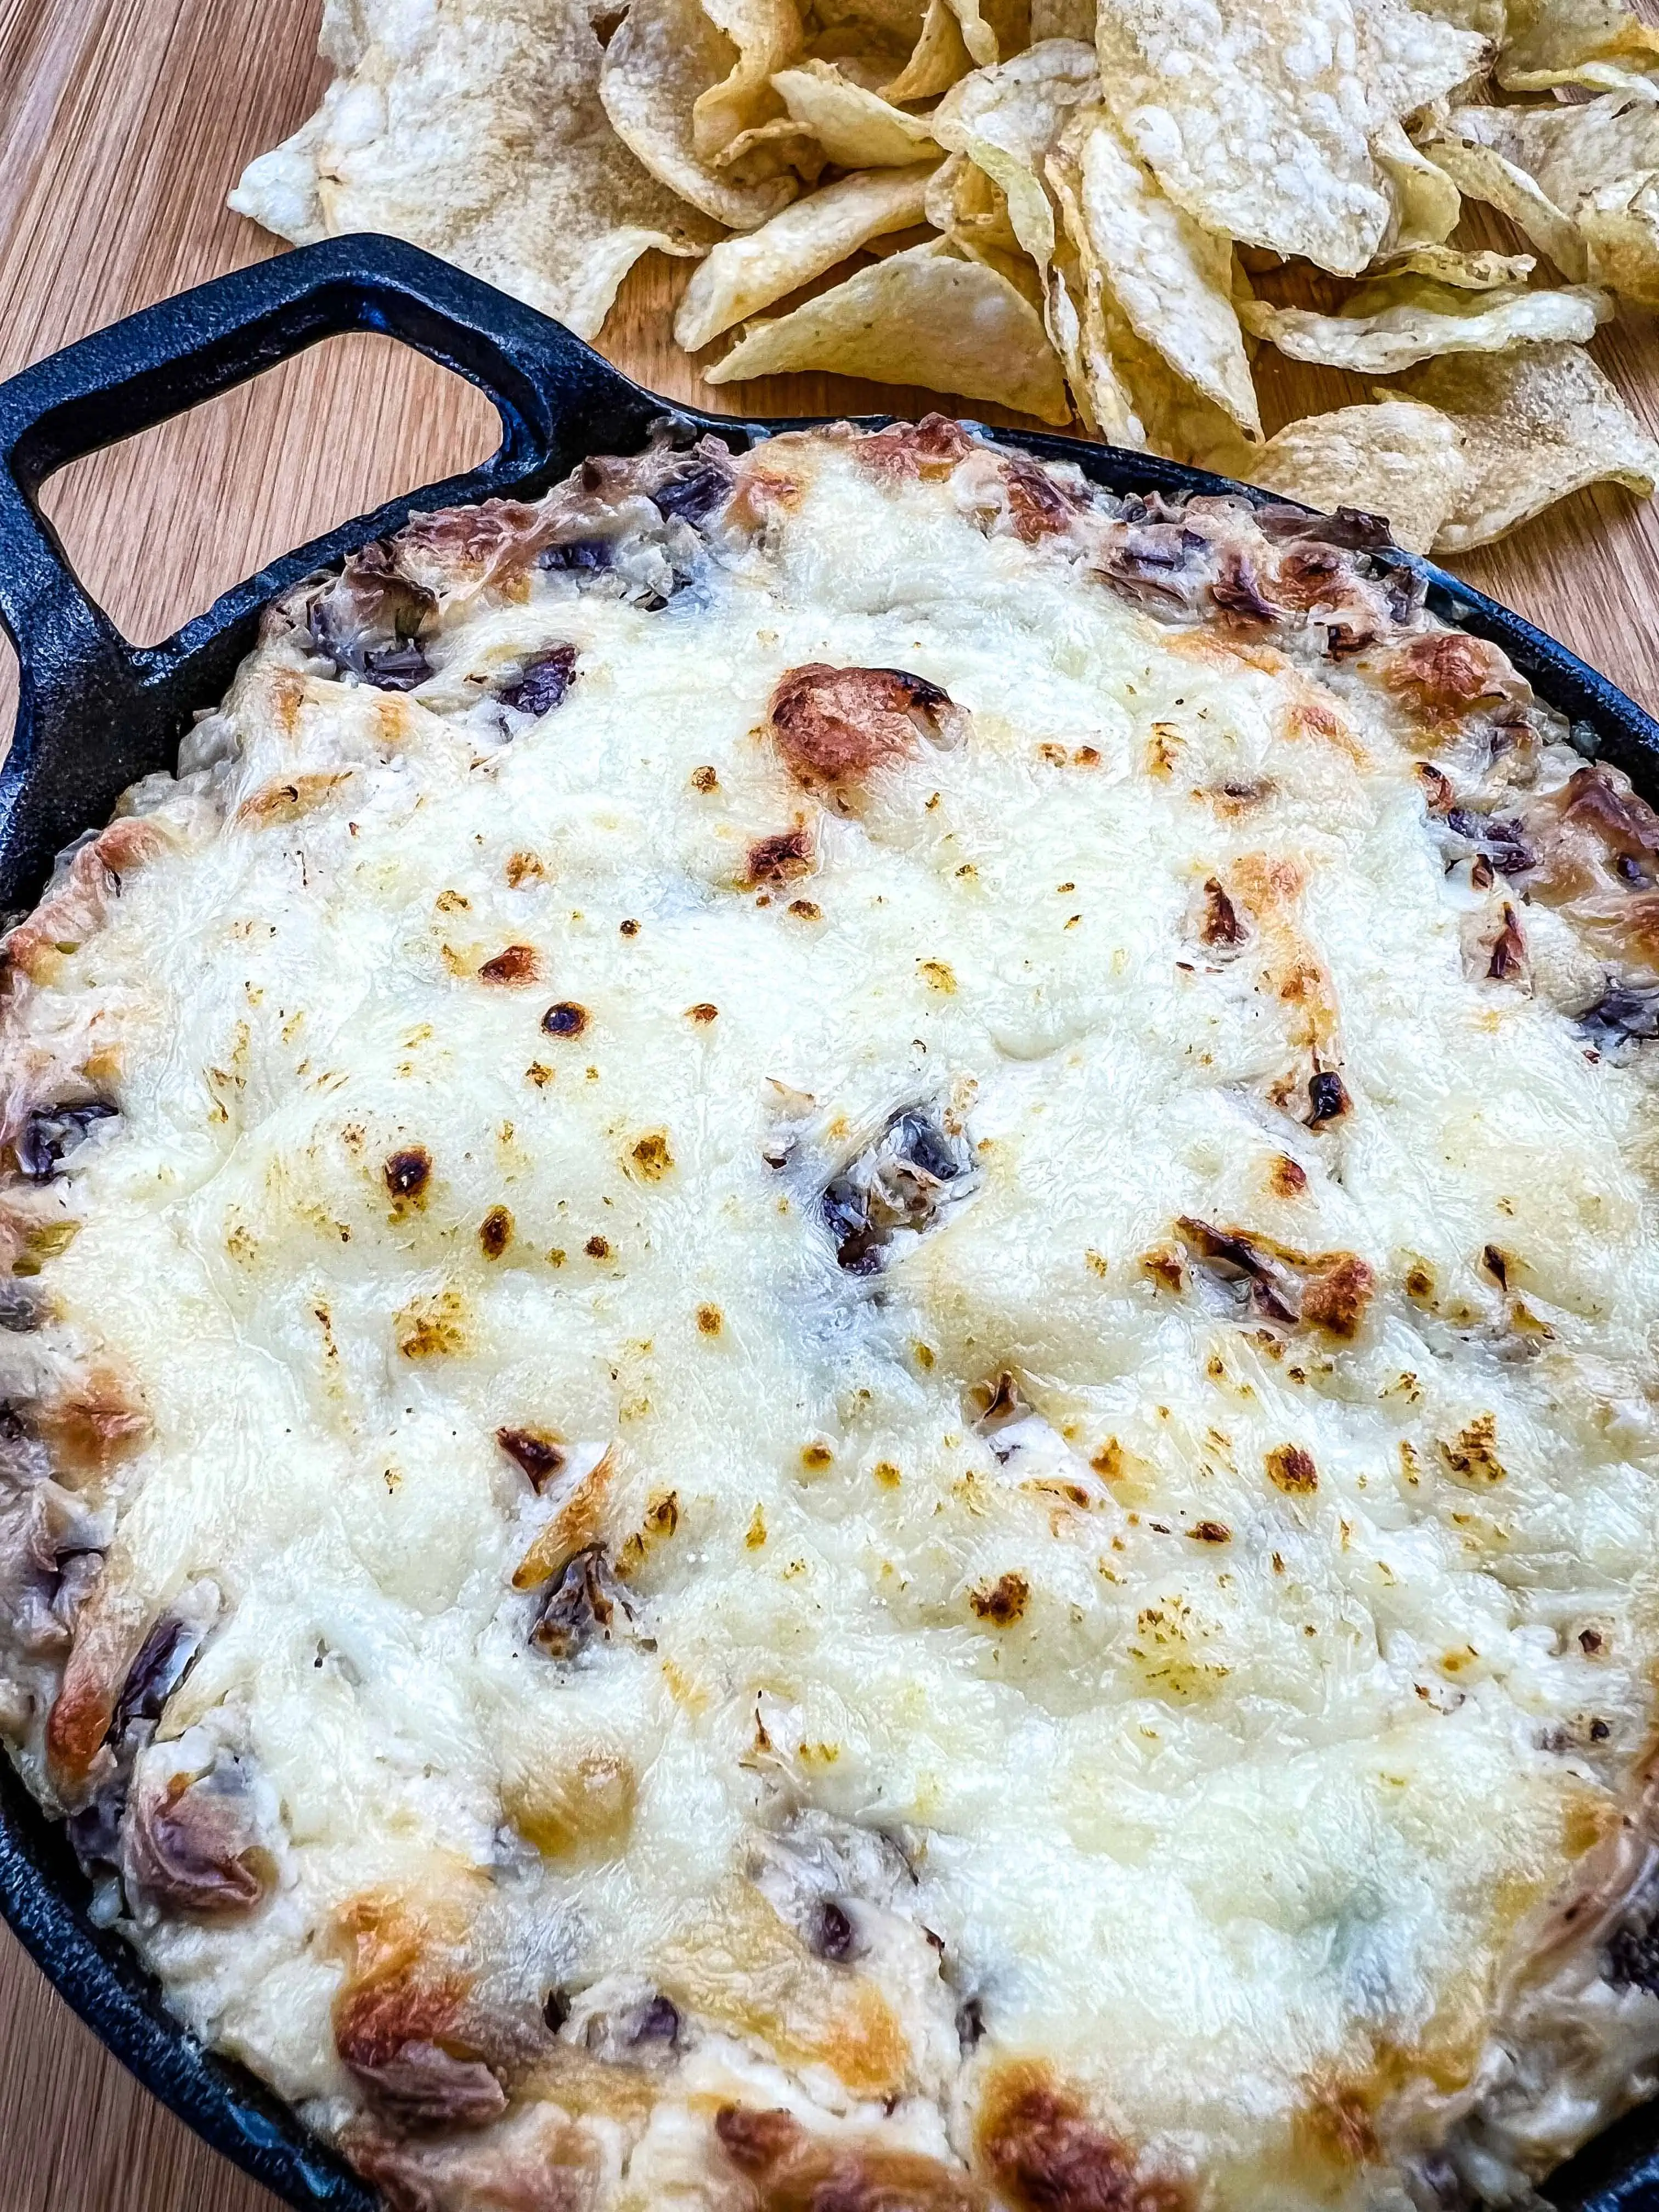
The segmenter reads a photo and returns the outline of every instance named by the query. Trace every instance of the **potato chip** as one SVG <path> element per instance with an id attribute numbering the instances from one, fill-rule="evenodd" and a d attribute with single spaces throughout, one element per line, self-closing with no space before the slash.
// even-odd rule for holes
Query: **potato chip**
<path id="1" fill-rule="evenodd" d="M 1107 289 L 1104 326 L 1114 364 L 1152 450 L 1190 465 L 1213 468 L 1217 452 L 1255 451 L 1243 441 L 1231 416 L 1177 374 L 1158 350 L 1142 341 L 1117 310 Z"/>
<path id="2" fill-rule="evenodd" d="M 737 50 L 737 60 L 726 78 L 699 94 L 693 109 L 693 145 L 699 158 L 711 162 L 741 134 L 776 117 L 781 104 L 770 84 L 771 75 L 799 55 L 802 44 L 801 21 L 793 0 L 701 0 L 706 16 Z"/>
<path id="3" fill-rule="evenodd" d="M 1643 21 L 1620 0 L 1512 0 L 1509 34 L 1497 60 L 1498 82 L 1510 90 L 1540 90 L 1568 82 L 1613 90 L 1630 85 L 1640 72 L 1659 70 L 1659 26 Z"/>
<path id="4" fill-rule="evenodd" d="M 787 115 L 743 131 L 713 158 L 713 167 L 729 180 L 741 185 L 758 185 L 791 171 L 806 185 L 816 184 L 828 160 L 817 139 Z"/>
<path id="5" fill-rule="evenodd" d="M 1231 242 L 1206 231 L 1162 193 L 1150 173 L 1133 155 L 1112 117 L 1093 102 L 1076 112 L 1051 160 L 1051 170 L 1066 171 L 1082 227 L 1074 241 L 1085 267 L 1098 263 L 1109 293 L 1134 333 L 1159 352 L 1175 372 L 1252 437 L 1261 436 L 1261 421 L 1237 311 L 1231 300 Z"/>
<path id="6" fill-rule="evenodd" d="M 1536 265 L 1533 257 L 1524 254 L 1507 255 L 1491 249 L 1464 249 L 1440 244 L 1425 245 L 1388 258 L 1373 273 L 1382 276 L 1406 274 L 1418 275 L 1460 289 L 1479 291 L 1523 283 Z"/>
<path id="7" fill-rule="evenodd" d="M 1338 274 L 1358 274 L 1378 251 L 1394 211 L 1369 146 L 1384 123 L 1453 88 L 1480 64 L 1483 39 L 1390 0 L 1100 0 L 1096 35 L 1106 97 L 1132 145 L 1173 200 L 1212 233 L 1306 258 Z"/>
<path id="8" fill-rule="evenodd" d="M 696 271 L 675 317 L 674 337 L 687 351 L 696 351 L 723 331 L 825 272 L 877 236 L 920 223 L 933 165 L 921 164 L 902 169 L 878 169 L 851 174 L 793 204 L 755 232 L 740 234 L 717 244 Z"/>
<path id="9" fill-rule="evenodd" d="M 815 134 L 830 161 L 848 169 L 908 166 L 939 150 L 927 119 L 911 115 L 857 83 L 833 64 L 814 59 L 775 75 L 773 82 L 794 120 Z"/>
<path id="10" fill-rule="evenodd" d="M 1094 48 L 1096 29 L 1096 0 L 1032 0 L 1030 30 L 1031 41 L 1034 45 L 1054 39 L 1076 40 Z"/>
<path id="11" fill-rule="evenodd" d="M 787 173 L 746 187 L 719 172 L 695 149 L 695 114 L 702 94 L 728 80 L 733 46 L 695 0 L 631 0 L 627 14 L 605 49 L 599 82 L 600 96 L 613 129 L 650 172 L 696 207 L 732 229 L 752 229 L 796 196 L 797 180 Z"/>
<path id="12" fill-rule="evenodd" d="M 1382 252 L 1394 253 L 1443 243 L 1455 228 L 1462 213 L 1462 196 L 1451 179 L 1413 144 L 1399 122 L 1390 118 L 1373 135 L 1370 148 L 1392 210 L 1382 243 Z"/>
<path id="13" fill-rule="evenodd" d="M 1251 301 L 1238 311 L 1245 326 L 1291 357 L 1364 374 L 1393 374 L 1435 355 L 1502 350 L 1526 343 L 1587 340 L 1613 310 L 1610 295 L 1593 287 L 1579 286 L 1553 291 L 1506 286 L 1474 294 L 1414 276 L 1388 278 L 1362 289 L 1334 316 Z"/>
<path id="14" fill-rule="evenodd" d="M 1118 446 L 1138 448 L 1146 444 L 1146 432 L 1117 367 L 1111 342 L 1104 278 L 1097 259 L 1085 264 L 1074 241 L 1084 227 L 1075 190 L 1075 170 L 1069 163 L 1058 168 L 1053 180 L 1064 218 L 1064 233 L 1057 238 L 1045 299 L 1045 326 L 1065 366 L 1080 420 L 1095 434 Z"/>
<path id="15" fill-rule="evenodd" d="M 1054 243 L 1053 210 L 1041 178 L 1043 161 L 1076 105 L 1096 91 L 1097 65 L 1092 49 L 1076 41 L 1048 40 L 994 68 L 978 70 L 949 91 L 928 120 L 939 144 L 966 156 L 1002 190 L 1016 240 L 1045 272 Z"/>
<path id="16" fill-rule="evenodd" d="M 562 320 L 585 338 L 597 334 L 627 269 L 653 246 L 676 254 L 700 253 L 718 233 L 646 170 L 611 129 L 599 96 L 603 52 L 583 6 L 561 0 L 433 0 L 411 29 L 408 10 L 387 0 L 358 0 L 349 17 L 330 9 L 325 51 L 341 70 L 318 111 L 290 140 L 249 164 L 228 204 L 298 244 L 349 231 L 386 231 L 426 248 Z"/>
<path id="17" fill-rule="evenodd" d="M 1422 13 L 1431 15 L 1464 29 L 1476 32 L 1497 44 L 1507 35 L 1510 11 L 1506 0 L 1413 0 Z"/>
<path id="18" fill-rule="evenodd" d="M 894 104 L 932 98 L 949 88 L 973 68 L 973 61 L 963 38 L 960 23 L 945 0 L 930 0 L 918 40 L 899 74 L 878 87 L 884 98 Z"/>
<path id="19" fill-rule="evenodd" d="M 1593 195 L 1577 210 L 1577 222 L 1588 246 L 1592 276 L 1630 300 L 1650 307 L 1659 307 L 1659 172 L 1611 183 Z"/>
<path id="20" fill-rule="evenodd" d="M 1593 483 L 1614 481 L 1643 497 L 1652 496 L 1659 474 L 1659 444 L 1645 433 L 1589 356 L 1573 344 L 1526 346 L 1511 354 L 1437 361 L 1414 372 L 1405 386 L 1414 398 L 1442 410 L 1464 434 L 1468 481 L 1453 512 L 1436 537 L 1435 551 L 1454 555 L 1498 538 L 1557 501 Z"/>
<path id="21" fill-rule="evenodd" d="M 1593 200 L 1616 211 L 1639 196 L 1644 180 L 1659 171 L 1659 93 L 1644 87 L 1565 106 L 1552 103 L 1535 108 L 1464 107 L 1449 112 L 1430 152 L 1435 160 L 1444 160 L 1449 142 L 1473 143 L 1504 164 L 1504 185 L 1517 198 L 1512 216 L 1568 272 L 1600 279 L 1612 273 L 1594 265 L 1582 214 Z M 1650 289 L 1658 265 L 1642 250 L 1640 218 L 1614 258 L 1639 297 Z"/>
<path id="22" fill-rule="evenodd" d="M 970 241 L 1005 252 L 1018 251 L 1020 244 L 1009 218 L 1007 200 L 999 186 L 964 155 L 951 155 L 931 173 L 925 198 L 925 218 L 936 230 L 963 245 Z"/>
<path id="23" fill-rule="evenodd" d="M 1070 418 L 1062 371 L 1038 315 L 1021 293 L 983 262 L 959 257 L 940 241 L 933 241 L 881 260 L 782 318 L 753 324 L 724 360 L 705 374 L 712 384 L 788 371 L 817 369 L 990 400 L 1059 425 Z"/>
<path id="24" fill-rule="evenodd" d="M 1572 281 L 1582 282 L 1588 276 L 1588 252 L 1577 228 L 1524 171 L 1505 157 L 1494 140 L 1503 124 L 1468 121 L 1474 117 L 1501 118 L 1509 110 L 1457 110 L 1456 134 L 1438 135 L 1426 141 L 1423 150 L 1443 169 L 1464 194 L 1493 207 L 1507 216 Z"/>
<path id="25" fill-rule="evenodd" d="M 1388 518 L 1395 542 L 1415 551 L 1426 552 L 1461 496 L 1468 476 L 1462 430 L 1438 409 L 1418 402 L 1388 398 L 1293 421 L 1257 449 L 1239 443 L 1232 454 L 1216 450 L 1206 465 L 1325 513 L 1346 505 Z"/>

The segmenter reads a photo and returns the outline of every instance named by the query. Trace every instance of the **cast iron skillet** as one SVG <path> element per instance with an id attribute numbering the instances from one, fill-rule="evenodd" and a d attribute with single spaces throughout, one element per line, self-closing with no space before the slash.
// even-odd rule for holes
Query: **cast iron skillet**
<path id="1" fill-rule="evenodd" d="M 304 576 L 401 526 L 410 510 L 538 493 L 592 453 L 632 453 L 665 417 L 687 435 L 710 431 L 739 451 L 792 422 L 747 423 L 666 406 L 541 314 L 401 241 L 364 234 L 331 240 L 242 270 L 151 307 L 39 363 L 0 388 L 0 619 L 21 657 L 20 703 L 13 745 L 0 773 L 0 909 L 33 904 L 61 847 L 106 818 L 127 784 L 172 763 L 194 709 L 216 703 L 254 639 L 261 607 Z M 476 384 L 498 407 L 504 435 L 495 455 L 476 471 L 392 501 L 270 564 L 160 645 L 132 647 L 82 588 L 35 500 L 40 483 L 64 464 L 162 422 L 331 336 L 356 330 L 392 335 Z M 204 2051 L 183 2032 L 124 1942 L 88 1920 L 88 1887 L 58 1826 L 46 1820 L 0 1756 L 0 1911 L 62 1995 L 137 2077 L 218 2149 L 303 2212 L 374 2212 L 378 2201 L 249 2074 Z M 1500 645 L 1544 699 L 1570 716 L 1577 744 L 1623 768 L 1650 800 L 1659 800 L 1659 725 L 1614 686 L 1519 617 L 1411 555 L 1378 556 L 1424 573 L 1433 612 Z M 1659 2212 L 1659 2102 L 1631 2114 L 1556 2175 L 1550 2194 L 1572 2212 Z M 1237 488 L 1163 459 L 1042 434 L 999 430 L 1000 440 L 1043 459 L 1066 459 L 1112 491 L 1179 494 Z"/>

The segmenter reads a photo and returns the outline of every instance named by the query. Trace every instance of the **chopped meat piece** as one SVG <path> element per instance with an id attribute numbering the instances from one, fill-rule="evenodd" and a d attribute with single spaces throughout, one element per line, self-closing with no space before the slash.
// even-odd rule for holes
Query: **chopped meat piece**
<path id="1" fill-rule="evenodd" d="M 1346 1115 L 1350 1109 L 1352 1102 L 1341 1076 L 1334 1071 L 1323 1070 L 1314 1073 L 1309 1081 L 1310 1110 L 1308 1119 L 1310 1127 L 1316 1127 Z"/>
<path id="2" fill-rule="evenodd" d="M 356 674 L 377 688 L 398 692 L 412 690 L 433 673 L 420 642 L 436 623 L 436 596 L 398 571 L 392 547 L 374 540 L 348 560 L 340 575 L 313 600 L 309 620 L 311 637 L 318 651 L 333 660 L 339 672 Z"/>
<path id="3" fill-rule="evenodd" d="M 246 1914 L 262 1902 L 273 1884 L 276 1869 L 262 1843 L 241 1763 L 222 1753 L 206 1774 L 194 1779 L 180 1775 L 158 1785 L 140 1787 L 129 1804 L 122 1833 L 122 1869 L 130 1890 L 149 1902 L 188 1918 L 218 1919 Z"/>
<path id="4" fill-rule="evenodd" d="M 1344 1340 L 1355 1335 L 1374 1290 L 1374 1277 L 1369 1264 L 1353 1254 L 1342 1252 L 1310 1255 L 1246 1231 L 1219 1228 L 1185 1215 L 1175 1224 L 1177 1235 L 1219 1297 L 1222 1309 L 1288 1326 L 1306 1324 Z"/>
<path id="5" fill-rule="evenodd" d="M 1112 525 L 1103 535 L 1097 561 L 1097 572 L 1109 584 L 1140 605 L 1186 612 L 1195 611 L 1212 574 L 1212 549 L 1209 538 L 1179 524 L 1158 522 L 1143 525 L 1127 522 Z"/>
<path id="6" fill-rule="evenodd" d="M 744 874 L 744 885 L 781 884 L 811 872 L 813 860 L 813 838 L 810 829 L 802 823 L 790 830 L 757 840 L 749 847 Z"/>
<path id="7" fill-rule="evenodd" d="M 632 1612 L 621 1587 L 611 1573 L 603 1547 L 591 1544 L 574 1554 L 550 1586 L 531 1636 L 533 1644 L 550 1656 L 562 1661 L 575 1658 L 598 1638 L 611 1642 L 621 1614 L 623 1623 L 632 1620 Z"/>
<path id="8" fill-rule="evenodd" d="M 1536 860 L 1518 821 L 1452 806 L 1445 814 L 1446 828 L 1465 843 L 1474 847 L 1498 872 L 1506 875 L 1522 874 L 1536 866 Z"/>
<path id="9" fill-rule="evenodd" d="M 503 1426 L 495 1431 L 496 1443 L 520 1468 L 538 1494 L 565 1468 L 568 1455 L 562 1439 L 538 1430 Z"/>
<path id="10" fill-rule="evenodd" d="M 975 441 L 960 422 L 934 412 L 914 424 L 903 423 L 859 437 L 855 449 L 860 462 L 875 475 L 891 480 L 944 477 L 976 450 Z"/>
<path id="11" fill-rule="evenodd" d="M 47 1182 L 58 1176 L 63 1161 L 84 1142 L 93 1125 L 116 1116 L 118 1109 L 108 1103 L 95 1101 L 79 1104 L 38 1108 L 29 1113 L 14 1145 L 19 1171 L 31 1182 Z"/>
<path id="12" fill-rule="evenodd" d="M 561 645 L 526 662 L 519 674 L 495 695 L 502 704 L 527 716 L 540 717 L 562 704 L 574 679 L 577 650 L 574 645 Z"/>
<path id="13" fill-rule="evenodd" d="M 836 1243 L 838 1263 L 849 1273 L 866 1275 L 879 1271 L 894 1236 L 904 1231 L 919 1234 L 932 1225 L 945 1204 L 967 1195 L 975 1181 L 971 1152 L 963 1139 L 951 1135 L 922 1109 L 902 1109 L 891 1118 L 879 1137 L 828 1184 L 821 1201 L 824 1218 Z"/>
<path id="14" fill-rule="evenodd" d="M 1346 550 L 1373 550 L 1394 544 L 1387 517 L 1340 506 L 1329 514 L 1310 513 L 1289 505 L 1274 502 L 1255 507 L 1253 518 L 1264 536 L 1276 542 L 1297 542 Z"/>
<path id="15" fill-rule="evenodd" d="M 1640 1043 L 1659 1036 L 1659 983 L 1640 986 L 1610 985 L 1601 998 L 1577 1018 L 1580 1030 L 1598 1049 L 1611 1056 L 1626 1054 Z"/>

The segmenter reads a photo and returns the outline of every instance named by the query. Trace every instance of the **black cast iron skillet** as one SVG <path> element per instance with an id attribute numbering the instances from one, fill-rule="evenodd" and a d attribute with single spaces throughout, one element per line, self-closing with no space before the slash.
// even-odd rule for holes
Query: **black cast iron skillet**
<path id="1" fill-rule="evenodd" d="M 15 737 L 0 774 L 0 909 L 33 903 L 62 846 L 107 819 L 122 789 L 141 775 L 171 765 L 194 710 L 216 703 L 254 640 L 261 607 L 303 577 L 400 526 L 411 510 L 538 493 L 591 453 L 635 452 L 665 417 L 688 435 L 709 431 L 738 451 L 792 422 L 748 423 L 666 406 L 541 314 L 403 242 L 367 234 L 331 240 L 234 273 L 146 310 L 33 366 L 0 388 L 0 621 L 18 650 L 21 679 Z M 133 647 L 82 589 L 36 501 L 41 483 L 64 465 L 180 413 L 331 336 L 355 330 L 391 334 L 475 383 L 499 409 L 503 441 L 483 467 L 384 505 L 270 564 L 160 645 Z M 88 1887 L 58 1826 L 46 1820 L 0 1756 L 0 1912 L 64 1996 L 137 2077 L 220 2150 L 302 2212 L 373 2212 L 378 2200 L 243 2069 L 205 2053 L 180 2029 L 125 1944 L 88 1919 Z M 1542 697 L 1571 719 L 1576 743 L 1624 769 L 1647 798 L 1659 802 L 1659 723 L 1564 648 L 1512 613 L 1413 556 L 1389 551 L 1376 557 L 1422 571 L 1433 612 L 1500 645 Z M 1550 2195 L 1571 2212 L 1659 2212 L 1659 2103 L 1631 2114 L 1556 2175 Z M 997 431 L 1000 440 L 1042 459 L 1067 460 L 1112 491 L 1180 495 L 1231 489 L 1218 478 L 1154 456 L 1024 431 Z M 137 550 L 151 518 L 133 519 Z"/>

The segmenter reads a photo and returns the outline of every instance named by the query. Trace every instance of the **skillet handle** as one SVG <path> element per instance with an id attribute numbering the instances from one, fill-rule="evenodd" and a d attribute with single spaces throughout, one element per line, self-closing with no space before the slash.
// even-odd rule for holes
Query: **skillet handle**
<path id="1" fill-rule="evenodd" d="M 167 764 L 194 709 L 216 702 L 254 637 L 260 607 L 310 573 L 400 526 L 412 509 L 538 491 L 591 451 L 644 438 L 665 410 L 556 322 L 415 247 L 388 237 L 362 234 L 328 240 L 245 268 L 143 311 L 39 362 L 0 387 L 0 620 L 20 656 L 20 702 L 11 750 L 0 772 L 0 908 L 15 908 L 38 895 L 57 851 L 89 823 L 102 823 L 128 783 Z M 68 462 L 138 433 L 240 384 L 329 336 L 367 331 L 396 337 L 482 388 L 501 415 L 502 444 L 482 467 L 397 499 L 268 565 L 158 646 L 131 645 L 81 585 L 36 496 L 44 480 Z M 149 521 L 135 518 L 133 558 Z"/>

